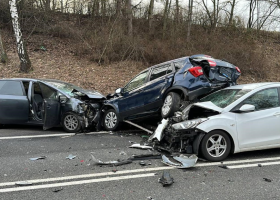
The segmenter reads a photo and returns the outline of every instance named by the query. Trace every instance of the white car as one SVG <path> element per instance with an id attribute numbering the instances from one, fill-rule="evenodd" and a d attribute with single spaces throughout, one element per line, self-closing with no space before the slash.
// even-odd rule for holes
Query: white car
<path id="1" fill-rule="evenodd" d="M 198 154 L 199 149 L 201 153 L 206 159 L 212 161 L 219 161 L 223 160 L 231 153 L 235 153 L 247 151 L 275 148 L 280 148 L 280 83 L 257 83 L 255 84 L 236 85 L 213 93 L 201 99 L 200 102 L 190 105 L 184 110 L 179 123 L 173 123 L 165 135 L 171 141 L 176 141 L 176 136 L 182 140 L 176 145 L 180 146 L 180 150 L 188 150 Z M 173 148 L 176 146 L 175 144 L 170 143 Z"/>

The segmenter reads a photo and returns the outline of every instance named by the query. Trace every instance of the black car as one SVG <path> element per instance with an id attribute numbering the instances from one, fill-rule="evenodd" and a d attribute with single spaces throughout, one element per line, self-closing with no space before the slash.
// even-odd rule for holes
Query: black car
<path id="1" fill-rule="evenodd" d="M 172 116 L 174 112 L 184 108 L 191 102 L 195 102 L 199 98 L 216 90 L 235 84 L 241 73 L 239 68 L 234 65 L 222 60 L 215 59 L 210 56 L 201 54 L 188 57 L 184 57 L 159 64 L 151 67 L 141 72 L 137 75 L 126 85 L 122 88 L 117 89 L 115 94 L 107 96 L 109 100 L 104 102 L 102 124 L 106 130 L 115 130 L 123 120 L 131 120 L 147 118 L 161 113 L 162 117 L 165 118 Z"/>
<path id="2" fill-rule="evenodd" d="M 24 79 L 0 79 L 0 124 L 20 124 L 43 125 L 44 130 L 60 125 L 68 132 L 77 132 L 94 126 L 98 126 L 102 104 L 105 99 L 105 97 L 98 92 L 86 90 L 65 82 L 54 80 Z"/>

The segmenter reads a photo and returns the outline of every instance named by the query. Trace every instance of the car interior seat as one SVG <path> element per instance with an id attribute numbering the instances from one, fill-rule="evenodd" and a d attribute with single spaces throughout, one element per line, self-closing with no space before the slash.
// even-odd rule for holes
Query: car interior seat
<path id="1" fill-rule="evenodd" d="M 33 100 L 34 103 L 33 104 L 35 108 L 34 107 L 36 114 L 37 112 L 37 116 L 41 119 L 42 119 L 42 111 L 43 99 L 41 95 L 39 94 L 34 94 L 33 98 L 34 102 Z"/>

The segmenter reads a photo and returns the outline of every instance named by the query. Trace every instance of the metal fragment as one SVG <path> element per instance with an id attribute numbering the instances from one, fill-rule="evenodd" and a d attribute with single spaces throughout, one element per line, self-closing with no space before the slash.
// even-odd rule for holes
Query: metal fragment
<path id="1" fill-rule="evenodd" d="M 93 161 L 95 165 L 110 165 L 117 166 L 121 165 L 128 164 L 132 163 L 132 160 L 124 160 L 118 161 L 120 160 L 114 161 L 110 161 L 104 162 L 95 158 L 91 153 L 92 161 Z"/>
<path id="2" fill-rule="evenodd" d="M 76 158 L 76 156 L 71 154 L 69 156 L 68 154 L 68 157 L 65 158 L 71 160 L 75 158 Z"/>
<path id="3" fill-rule="evenodd" d="M 31 161 L 33 161 L 41 159 L 45 159 L 47 157 L 45 156 L 39 156 L 41 157 L 30 158 Z"/>
<path id="4" fill-rule="evenodd" d="M 180 163 L 177 163 L 171 161 L 171 160 L 164 155 L 162 155 L 162 163 L 163 163 L 169 166 L 175 167 L 180 169 L 184 169 L 189 168 L 195 166 L 196 162 L 197 162 L 198 158 L 196 155 L 192 155 L 188 157 L 188 156 L 182 154 L 178 157 L 179 156 L 175 156 L 172 158 Z"/>
<path id="5" fill-rule="evenodd" d="M 22 186 L 28 186 L 33 184 L 31 182 L 23 181 L 18 181 L 20 182 L 15 182 L 15 185 Z"/>
<path id="6" fill-rule="evenodd" d="M 145 145 L 138 144 L 134 144 L 130 146 L 129 147 L 129 148 L 133 148 L 144 149 L 153 149 L 153 147 Z"/>

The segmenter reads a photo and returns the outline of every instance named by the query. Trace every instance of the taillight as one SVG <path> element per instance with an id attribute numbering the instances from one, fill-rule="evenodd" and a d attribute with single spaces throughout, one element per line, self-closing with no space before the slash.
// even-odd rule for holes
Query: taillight
<path id="1" fill-rule="evenodd" d="M 197 77 L 203 75 L 203 72 L 202 67 L 198 66 L 194 67 L 193 67 L 187 70 L 195 77 Z"/>
<path id="2" fill-rule="evenodd" d="M 236 70 L 240 73 L 241 73 L 241 69 L 240 71 L 239 67 L 236 66 Z"/>
<path id="3" fill-rule="evenodd" d="M 209 60 L 208 61 L 208 62 L 211 68 L 212 67 L 216 67 L 216 65 L 217 65 L 215 61 Z"/>

